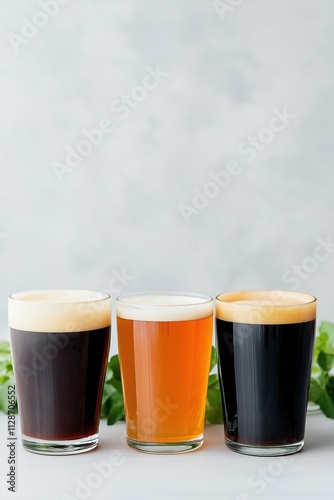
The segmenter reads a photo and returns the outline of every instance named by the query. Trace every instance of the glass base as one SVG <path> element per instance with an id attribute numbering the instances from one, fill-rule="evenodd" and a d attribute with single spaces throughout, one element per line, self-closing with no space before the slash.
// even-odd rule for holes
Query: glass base
<path id="1" fill-rule="evenodd" d="M 83 453 L 94 449 L 98 443 L 98 434 L 83 438 L 72 440 L 43 440 L 23 435 L 21 437 L 23 447 L 28 451 L 39 454 L 52 455 L 67 455 Z"/>
<path id="2" fill-rule="evenodd" d="M 309 414 L 320 413 L 321 411 L 320 406 L 313 402 L 308 402 L 307 409 L 307 414 Z"/>
<path id="3" fill-rule="evenodd" d="M 227 447 L 233 451 L 242 454 L 261 457 L 267 457 L 280 456 L 292 454 L 297 452 L 301 450 L 304 444 L 304 440 L 297 443 L 289 444 L 285 444 L 277 446 L 254 446 L 237 443 L 225 438 L 225 442 Z"/>
<path id="4" fill-rule="evenodd" d="M 177 454 L 190 452 L 195 450 L 199 448 L 203 443 L 203 434 L 189 441 L 175 442 L 162 443 L 154 442 L 148 442 L 140 441 L 127 437 L 127 444 L 132 448 L 138 451 L 146 453 L 155 454 Z"/>

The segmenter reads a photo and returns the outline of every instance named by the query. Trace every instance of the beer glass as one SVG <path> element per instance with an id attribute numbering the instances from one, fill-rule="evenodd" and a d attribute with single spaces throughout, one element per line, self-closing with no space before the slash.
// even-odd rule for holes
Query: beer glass
<path id="1" fill-rule="evenodd" d="M 303 445 L 315 330 L 316 310 L 316 298 L 310 295 L 296 292 L 273 290 L 255 290 L 219 294 L 216 300 L 216 333 L 219 375 L 222 393 L 226 446 L 232 450 L 240 453 L 261 456 L 285 455 L 299 451 Z"/>
<path id="2" fill-rule="evenodd" d="M 203 295 L 171 292 L 149 292 L 119 296 L 116 302 L 118 346 L 124 397 L 127 437 L 127 443 L 134 449 L 146 452 L 170 454 L 191 451 L 202 445 L 212 338 L 213 298 Z"/>
<path id="3" fill-rule="evenodd" d="M 20 420 L 22 445 L 31 452 L 55 455 L 73 454 L 91 450 L 98 445 L 99 419 L 103 386 L 110 345 L 111 298 L 107 293 L 81 290 L 38 290 L 10 294 L 8 308 L 11 346 Z"/>

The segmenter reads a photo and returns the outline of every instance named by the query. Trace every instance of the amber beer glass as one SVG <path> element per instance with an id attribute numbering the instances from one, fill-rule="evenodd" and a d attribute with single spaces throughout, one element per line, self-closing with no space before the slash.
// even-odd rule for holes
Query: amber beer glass
<path id="1" fill-rule="evenodd" d="M 11 294 L 9 298 L 9 317 L 10 335 L 21 428 L 21 438 L 24 447 L 32 452 L 55 455 L 73 454 L 87 451 L 97 447 L 103 386 L 110 345 L 111 298 L 107 293 L 79 290 L 39 290 Z"/>
<path id="2" fill-rule="evenodd" d="M 192 294 L 150 292 L 126 295 L 118 297 L 116 303 L 118 338 L 118 345 L 124 396 L 127 436 L 128 445 L 140 451 L 155 453 L 179 453 L 193 450 L 202 445 L 212 337 L 213 299 L 207 296 Z"/>
<path id="3" fill-rule="evenodd" d="M 257 290 L 226 293 L 219 295 L 216 302 L 216 327 L 219 374 L 222 392 L 226 446 L 234 451 L 245 454 L 261 456 L 285 455 L 299 451 L 303 447 L 309 384 L 310 380 L 316 317 L 316 298 L 310 295 L 296 292 L 273 290 Z"/>

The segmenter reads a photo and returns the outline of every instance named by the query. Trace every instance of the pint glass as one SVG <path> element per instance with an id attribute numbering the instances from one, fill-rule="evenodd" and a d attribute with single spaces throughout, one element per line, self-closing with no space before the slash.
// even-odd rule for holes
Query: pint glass
<path id="1" fill-rule="evenodd" d="M 309 384 L 310 380 L 316 317 L 316 300 L 313 296 L 297 292 L 272 290 L 258 290 L 227 293 L 218 296 L 216 302 L 216 327 L 219 374 L 222 392 L 226 444 L 230 449 L 245 454 L 263 456 L 285 455 L 298 451 L 303 447 Z"/>
<path id="2" fill-rule="evenodd" d="M 119 296 L 116 303 L 118 338 L 118 343 L 125 407 L 127 438 L 128 445 L 140 451 L 155 453 L 176 453 L 190 451 L 199 447 L 203 442 L 203 434 L 212 337 L 213 299 L 207 296 L 191 294 L 151 292 Z"/>
<path id="3" fill-rule="evenodd" d="M 93 448 L 98 444 L 99 419 L 104 379 L 110 344 L 111 298 L 107 293 L 79 290 L 40 290 L 12 294 L 9 298 L 9 317 L 10 335 L 23 446 L 30 451 L 38 453 L 63 455 L 84 452 Z"/>

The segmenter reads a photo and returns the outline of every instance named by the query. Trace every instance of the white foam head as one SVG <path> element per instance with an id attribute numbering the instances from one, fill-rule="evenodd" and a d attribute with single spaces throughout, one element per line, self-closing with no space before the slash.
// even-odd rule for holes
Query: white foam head
<path id="1" fill-rule="evenodd" d="M 8 311 L 9 327 L 19 330 L 42 332 L 77 332 L 81 331 L 94 330 L 111 325 L 111 298 L 107 293 L 95 291 L 79 290 L 36 290 L 16 293 L 9 296 L 8 307 Z"/>
<path id="2" fill-rule="evenodd" d="M 213 312 L 213 300 L 211 297 L 204 295 L 173 292 L 148 292 L 146 293 L 137 293 L 125 295 L 118 297 L 116 301 L 116 310 L 117 316 L 126 319 L 142 321 L 183 321 L 201 319 L 212 316 Z"/>
<path id="3" fill-rule="evenodd" d="M 316 298 L 311 295 L 297 292 L 276 290 L 250 290 L 246 291 L 224 293 L 217 296 L 216 303 L 216 318 L 231 322 L 253 324 L 288 324 L 297 323 L 315 320 L 316 316 Z"/>

